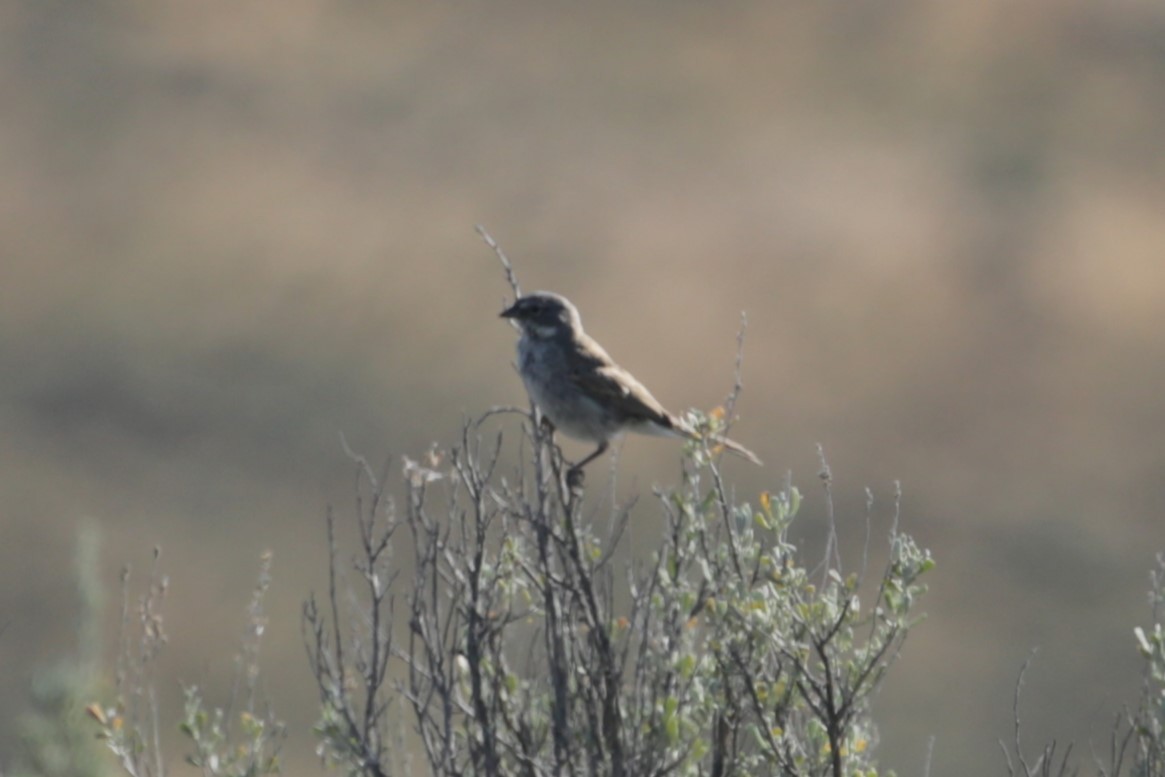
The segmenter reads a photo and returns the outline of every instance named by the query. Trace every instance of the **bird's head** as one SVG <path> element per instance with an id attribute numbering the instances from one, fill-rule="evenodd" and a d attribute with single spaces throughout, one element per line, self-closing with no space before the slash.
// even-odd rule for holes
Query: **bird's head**
<path id="1" fill-rule="evenodd" d="M 501 313 L 501 317 L 508 318 L 516 322 L 525 335 L 545 339 L 581 331 L 582 327 L 579 313 L 573 304 L 563 296 L 549 292 L 535 292 L 520 297 L 508 308 Z"/>

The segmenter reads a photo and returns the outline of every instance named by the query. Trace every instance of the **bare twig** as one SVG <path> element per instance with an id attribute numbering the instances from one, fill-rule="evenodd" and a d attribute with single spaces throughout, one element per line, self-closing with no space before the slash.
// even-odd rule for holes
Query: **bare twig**
<path id="1" fill-rule="evenodd" d="M 743 367 L 744 345 L 748 322 L 746 312 L 742 311 L 740 317 L 740 324 L 736 338 L 736 351 L 733 374 L 733 386 L 725 400 L 724 434 L 727 435 L 729 429 L 735 418 L 735 408 L 743 389 L 742 371 Z"/>
<path id="2" fill-rule="evenodd" d="M 522 296 L 519 284 L 511 263 L 504 251 L 492 236 L 488 232 L 483 225 L 475 225 L 475 230 L 482 238 L 486 244 L 495 254 L 503 266 L 508 284 L 516 298 Z"/>
<path id="3" fill-rule="evenodd" d="M 1021 666 L 1016 682 L 1013 703 L 1013 747 L 1021 769 L 1023 777 L 1033 777 L 1035 773 L 1032 766 L 1028 764 L 1023 752 L 1021 740 L 1020 703 L 1025 674 L 1039 649 L 1033 648 L 1025 659 Z M 1009 775 L 1014 777 L 1015 771 L 1009 753 L 1009 749 L 1001 739 L 999 743 L 1003 750 L 1007 763 Z M 1035 768 L 1039 767 L 1040 762 L 1038 760 Z"/>
<path id="4" fill-rule="evenodd" d="M 823 576 L 823 585 L 832 569 L 841 574 L 842 568 L 838 539 L 833 491 L 833 480 L 832 471 L 825 454 L 823 445 L 817 443 L 817 449 L 820 465 L 818 476 L 822 484 L 825 497 L 825 505 L 827 521 L 827 539 L 820 570 Z"/>
<path id="5" fill-rule="evenodd" d="M 355 463 L 359 466 L 360 470 L 368 480 L 372 489 L 375 491 L 379 486 L 379 481 L 372 470 L 366 458 L 354 452 L 350 447 L 343 432 L 339 431 L 339 436 L 341 447 L 345 454 Z"/>

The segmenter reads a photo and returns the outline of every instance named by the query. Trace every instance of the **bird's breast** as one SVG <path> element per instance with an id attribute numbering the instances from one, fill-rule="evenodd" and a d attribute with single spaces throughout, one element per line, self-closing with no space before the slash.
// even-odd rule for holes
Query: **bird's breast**
<path id="1" fill-rule="evenodd" d="M 562 344 L 555 341 L 524 337 L 519 340 L 517 351 L 519 371 L 531 400 L 553 425 L 567 435 L 579 439 L 597 441 L 608 439 L 616 429 L 608 412 L 591 398 L 579 390 L 572 377 L 569 360 Z"/>

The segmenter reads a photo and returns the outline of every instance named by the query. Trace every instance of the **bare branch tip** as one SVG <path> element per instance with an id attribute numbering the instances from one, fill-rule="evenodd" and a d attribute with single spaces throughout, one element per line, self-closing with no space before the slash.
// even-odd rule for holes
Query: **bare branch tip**
<path id="1" fill-rule="evenodd" d="M 502 265 L 505 273 L 506 279 L 516 297 L 522 296 L 519 284 L 511 263 L 504 251 L 482 224 L 476 224 L 475 230 L 487 245 L 494 253 Z"/>

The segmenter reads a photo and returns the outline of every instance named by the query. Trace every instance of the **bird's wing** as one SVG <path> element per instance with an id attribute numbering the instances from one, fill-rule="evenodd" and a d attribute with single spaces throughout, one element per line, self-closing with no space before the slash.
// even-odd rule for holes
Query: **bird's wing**
<path id="1" fill-rule="evenodd" d="M 661 434 L 667 434 L 690 439 L 699 439 L 699 435 L 666 410 L 643 385 L 625 370 L 618 366 L 598 343 L 585 336 L 576 342 L 568 360 L 570 381 L 583 393 L 601 405 L 610 407 L 630 421 L 648 424 L 641 431 L 648 432 L 654 430 Z M 719 435 L 709 438 L 717 445 L 758 465 L 763 463 L 753 452 L 731 439 Z"/>
<path id="2" fill-rule="evenodd" d="M 644 422 L 658 425 L 663 430 L 673 430 L 682 436 L 686 433 L 672 416 L 646 388 L 629 373 L 617 365 L 596 342 L 591 341 L 584 344 L 574 352 L 570 372 L 570 380 L 582 392 L 601 405 L 611 407 L 614 412 L 622 415 L 632 422 Z"/>

